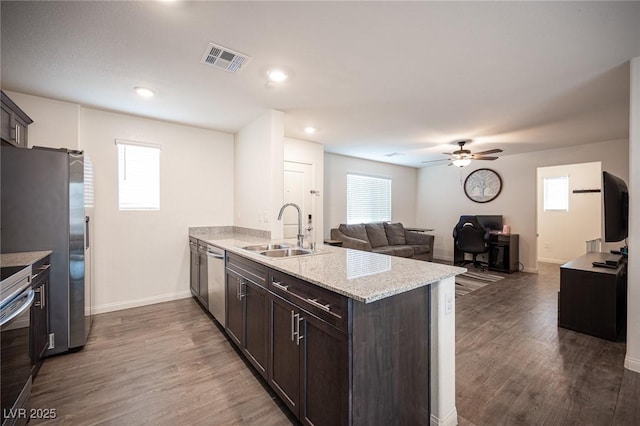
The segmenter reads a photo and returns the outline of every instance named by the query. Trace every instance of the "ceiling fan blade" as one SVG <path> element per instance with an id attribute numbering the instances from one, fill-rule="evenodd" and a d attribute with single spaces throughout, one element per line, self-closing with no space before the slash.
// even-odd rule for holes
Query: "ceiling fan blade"
<path id="1" fill-rule="evenodd" d="M 441 154 L 448 155 L 452 155 L 456 152 L 452 153 L 443 153 Z"/>
<path id="2" fill-rule="evenodd" d="M 429 163 L 434 162 L 447 161 L 450 159 L 439 159 L 437 160 L 433 160 L 423 161 L 420 163 Z"/>
<path id="3" fill-rule="evenodd" d="M 478 155 L 491 154 L 503 152 L 503 150 L 499 149 L 492 149 L 490 150 L 484 151 L 475 153 L 475 155 Z"/>
<path id="4" fill-rule="evenodd" d="M 485 157 L 481 156 L 479 157 L 474 157 L 473 160 L 495 160 L 499 158 L 500 157 Z"/>

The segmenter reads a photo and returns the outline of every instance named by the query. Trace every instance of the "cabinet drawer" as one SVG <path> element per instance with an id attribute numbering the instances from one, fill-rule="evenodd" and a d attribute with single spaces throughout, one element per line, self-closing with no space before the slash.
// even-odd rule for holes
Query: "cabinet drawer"
<path id="1" fill-rule="evenodd" d="M 349 298 L 331 291 L 306 282 L 285 274 L 272 270 L 269 279 L 269 290 L 296 305 L 313 314 L 319 318 L 345 331 L 348 331 Z"/>
<path id="2" fill-rule="evenodd" d="M 226 265 L 227 269 L 231 270 L 248 279 L 266 288 L 267 286 L 267 281 L 268 271 L 267 267 L 229 252 L 227 258 L 227 263 Z"/>

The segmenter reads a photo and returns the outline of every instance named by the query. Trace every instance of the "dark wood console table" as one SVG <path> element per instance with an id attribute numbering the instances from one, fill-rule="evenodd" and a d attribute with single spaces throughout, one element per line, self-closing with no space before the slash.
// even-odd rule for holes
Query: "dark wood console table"
<path id="1" fill-rule="evenodd" d="M 627 264 L 625 260 L 621 261 L 617 268 L 613 269 L 593 266 L 592 261 L 604 262 L 609 255 L 608 253 L 590 252 L 561 266 L 560 285 L 560 290 L 558 294 L 558 326 L 609 340 L 624 340 L 626 323 Z"/>

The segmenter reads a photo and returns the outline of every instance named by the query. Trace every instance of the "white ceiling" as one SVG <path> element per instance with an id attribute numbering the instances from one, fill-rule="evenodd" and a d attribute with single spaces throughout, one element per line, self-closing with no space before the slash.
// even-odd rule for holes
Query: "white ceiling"
<path id="1" fill-rule="evenodd" d="M 640 55 L 640 2 L 174 2 L 1 2 L 1 72 L 3 89 L 74 102 L 89 106 L 234 133 L 270 108 L 286 112 L 285 135 L 323 143 L 326 151 L 417 167 L 456 148 L 449 143 L 458 138 L 473 138 L 472 151 L 501 148 L 505 155 L 629 137 L 629 59 Z M 199 62 L 210 41 L 251 56 L 251 60 L 238 74 L 231 74 Z M 266 88 L 265 70 L 273 65 L 285 66 L 294 77 L 279 88 Z M 158 93 L 153 99 L 141 99 L 131 90 L 135 86 L 148 86 Z M 315 125 L 319 131 L 310 138 L 301 131 L 305 125 Z"/>

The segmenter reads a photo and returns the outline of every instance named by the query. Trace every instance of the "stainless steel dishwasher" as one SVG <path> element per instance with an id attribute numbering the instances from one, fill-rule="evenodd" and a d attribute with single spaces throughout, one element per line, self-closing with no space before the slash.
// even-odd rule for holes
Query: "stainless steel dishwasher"
<path id="1" fill-rule="evenodd" d="M 207 248 L 208 290 L 208 308 L 210 312 L 221 325 L 225 328 L 225 251 L 209 244 Z"/>

